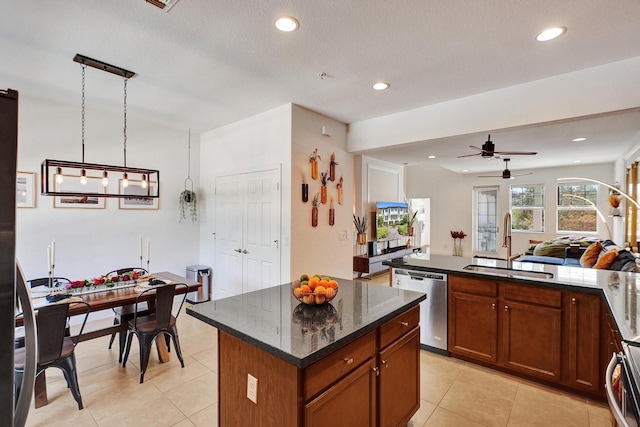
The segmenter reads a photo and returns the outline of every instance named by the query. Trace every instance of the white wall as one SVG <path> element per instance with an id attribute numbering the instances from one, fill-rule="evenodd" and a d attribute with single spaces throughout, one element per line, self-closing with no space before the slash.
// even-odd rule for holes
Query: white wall
<path id="1" fill-rule="evenodd" d="M 179 222 L 178 195 L 184 188 L 184 180 L 187 176 L 188 142 L 188 129 L 178 130 L 137 120 L 134 114 L 128 113 L 127 166 L 156 169 L 160 171 L 160 197 L 158 210 L 119 210 L 118 199 L 106 199 L 106 209 L 65 209 L 53 208 L 53 197 L 40 195 L 39 180 L 40 163 L 45 159 L 81 161 L 80 104 L 53 103 L 20 95 L 19 104 L 18 170 L 37 173 L 36 209 L 17 208 L 17 257 L 28 279 L 47 276 L 47 260 L 46 249 L 52 239 L 56 240 L 56 274 L 73 280 L 93 277 L 117 268 L 139 265 L 138 237 L 151 240 L 151 271 L 170 271 L 184 276 L 186 265 L 198 264 L 198 223 Z M 123 165 L 123 120 L 121 115 L 115 115 L 87 108 L 85 142 L 85 162 Z M 192 160 L 191 175 L 197 192 L 199 182 L 199 166 L 197 161 Z M 199 158 L 199 135 L 192 135 L 192 159 Z"/>
<path id="2" fill-rule="evenodd" d="M 353 195 L 354 183 L 353 156 L 346 152 L 346 139 L 347 125 L 299 106 L 294 105 L 292 112 L 292 194 L 291 213 L 292 217 L 291 250 L 291 276 L 295 278 L 302 274 L 319 274 L 348 279 L 352 278 L 352 256 L 353 252 L 352 229 Z M 335 153 L 336 163 L 336 181 L 327 183 L 328 199 L 326 205 L 320 204 L 318 226 L 311 227 L 312 198 L 321 190 L 320 174 L 317 180 L 311 179 L 309 158 L 316 148 L 321 157 L 319 164 L 319 172 L 328 171 L 331 153 Z M 303 173 L 309 186 L 309 201 L 303 204 L 301 196 L 301 186 Z M 331 227 L 328 222 L 330 197 L 334 197 L 335 224 Z M 343 186 L 343 204 L 339 206 L 336 186 L 341 175 L 344 179 Z M 322 135 L 321 131 L 324 126 L 329 136 Z"/>
<path id="3" fill-rule="evenodd" d="M 504 180 L 500 178 L 478 178 L 474 175 L 464 175 L 451 172 L 443 168 L 418 165 L 405 167 L 407 197 L 412 198 L 429 197 L 431 201 L 431 251 L 438 254 L 451 255 L 453 240 L 450 235 L 450 230 L 464 230 L 469 236 L 463 242 L 465 256 L 473 256 L 471 239 L 473 190 L 474 186 L 499 186 L 498 205 L 499 219 L 509 210 L 509 185 L 514 184 L 545 184 L 545 233 L 512 232 L 513 253 L 526 251 L 529 246 L 529 239 L 538 240 L 546 240 L 559 236 L 556 232 L 556 200 L 557 178 L 570 176 L 591 178 L 610 183 L 614 180 L 614 163 L 556 168 L 536 169 L 532 175 L 519 177 L 514 180 Z M 607 201 L 608 189 L 600 186 L 598 209 L 606 216 L 609 209 Z M 598 218 L 598 237 L 609 238 L 607 229 Z M 506 249 L 500 247 L 498 256 L 506 257 Z M 607 225 L 612 229 L 612 219 L 607 217 Z M 500 243 L 503 230 L 500 230 Z"/>
<path id="4" fill-rule="evenodd" d="M 281 186 L 282 201 L 281 210 L 281 282 L 288 281 L 291 262 L 290 255 L 291 225 L 291 116 L 292 104 L 287 104 L 282 106 L 237 122 L 201 134 L 200 161 L 201 179 L 200 244 L 200 259 L 202 264 L 212 266 L 215 286 L 215 182 L 217 176 L 261 170 L 276 167 L 282 169 Z"/>

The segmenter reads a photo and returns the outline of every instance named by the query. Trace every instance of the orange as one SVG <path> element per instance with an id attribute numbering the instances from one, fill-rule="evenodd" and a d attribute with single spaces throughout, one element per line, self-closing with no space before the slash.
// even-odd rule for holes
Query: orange
<path id="1" fill-rule="evenodd" d="M 308 285 L 302 285 L 301 287 L 296 289 L 296 290 L 299 289 L 301 290 L 302 294 L 306 294 L 311 292 L 310 286 Z"/>
<path id="2" fill-rule="evenodd" d="M 326 302 L 326 297 L 323 295 L 316 295 L 315 298 L 315 303 L 318 304 L 322 304 Z"/>
<path id="3" fill-rule="evenodd" d="M 309 287 L 313 290 L 317 286 L 320 281 L 320 279 L 314 276 L 315 277 L 310 278 L 308 282 Z"/>
<path id="4" fill-rule="evenodd" d="M 326 289 L 322 285 L 318 285 L 315 289 L 314 291 L 316 296 L 325 296 L 326 294 Z"/>
<path id="5" fill-rule="evenodd" d="M 324 279 L 320 281 L 319 284 L 325 288 L 325 290 L 328 286 L 329 288 L 329 281 Z"/>
<path id="6" fill-rule="evenodd" d="M 315 299 L 314 295 L 307 295 L 303 296 L 302 302 L 307 304 L 312 305 L 315 303 Z"/>
<path id="7" fill-rule="evenodd" d="M 335 289 L 338 287 L 338 284 L 336 280 L 330 280 L 328 283 L 328 287 Z"/>
<path id="8" fill-rule="evenodd" d="M 299 299 L 302 298 L 303 294 L 302 288 L 295 288 L 293 292 L 295 297 Z"/>
<path id="9" fill-rule="evenodd" d="M 325 291 L 326 298 L 329 300 L 332 299 L 335 295 L 335 290 L 332 288 L 327 288 Z"/>

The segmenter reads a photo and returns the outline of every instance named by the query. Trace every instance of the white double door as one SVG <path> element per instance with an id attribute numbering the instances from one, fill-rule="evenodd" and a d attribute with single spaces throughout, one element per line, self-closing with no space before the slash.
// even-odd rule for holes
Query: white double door
<path id="1" fill-rule="evenodd" d="M 263 171 L 216 177 L 216 188 L 215 219 L 216 225 L 216 250 L 214 298 L 218 299 L 279 285 L 280 281 L 280 217 L 281 211 L 280 170 L 272 169 Z"/>

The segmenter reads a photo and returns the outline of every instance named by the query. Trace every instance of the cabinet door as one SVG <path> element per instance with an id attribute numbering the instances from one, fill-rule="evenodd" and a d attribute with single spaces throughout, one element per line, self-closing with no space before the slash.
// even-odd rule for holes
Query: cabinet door
<path id="1" fill-rule="evenodd" d="M 449 300 L 449 351 L 458 354 L 493 363 L 497 362 L 497 299 L 493 298 L 463 293 L 451 292 Z"/>
<path id="2" fill-rule="evenodd" d="M 379 426 L 386 427 L 405 425 L 420 407 L 420 402 L 419 327 L 415 329 L 397 340 L 379 353 L 379 364 L 380 374 L 378 380 Z"/>
<path id="3" fill-rule="evenodd" d="M 513 370 L 549 380 L 560 381 L 561 347 L 561 323 L 562 313 L 560 309 L 545 307 L 535 305 L 510 302 L 503 305 L 503 355 L 505 367 Z"/>
<path id="4" fill-rule="evenodd" d="M 342 379 L 304 407 L 304 426 L 309 427 L 350 427 L 355 426 L 372 427 L 376 426 L 376 385 L 377 373 L 376 362 L 374 358 Z"/>
<path id="5" fill-rule="evenodd" d="M 569 296 L 569 374 L 568 378 L 570 386 L 576 387 L 595 392 L 599 391 L 601 374 L 599 370 L 600 342 L 600 296 L 582 293 L 571 292 Z"/>

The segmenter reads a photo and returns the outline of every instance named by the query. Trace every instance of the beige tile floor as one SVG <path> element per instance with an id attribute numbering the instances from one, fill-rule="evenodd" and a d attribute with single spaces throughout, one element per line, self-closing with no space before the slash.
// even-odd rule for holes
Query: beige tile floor
<path id="1" fill-rule="evenodd" d="M 48 369 L 47 374 L 49 405 L 30 411 L 27 426 L 149 426 L 206 427 L 217 426 L 217 340 L 214 328 L 183 313 L 177 319 L 185 366 L 183 370 L 172 351 L 170 363 L 160 364 L 153 350 L 143 385 L 139 383 L 139 375 L 137 342 L 134 343 L 127 367 L 123 369 L 117 362 L 117 348 L 107 349 L 108 337 L 80 343 L 76 349 L 80 390 L 83 396 L 84 410 L 78 410 L 62 376 L 57 369 Z M 409 423 L 409 427 L 430 426 L 576 426 L 593 427 L 610 425 L 607 407 L 603 403 L 592 402 L 448 357 L 421 351 L 421 407 Z"/>

